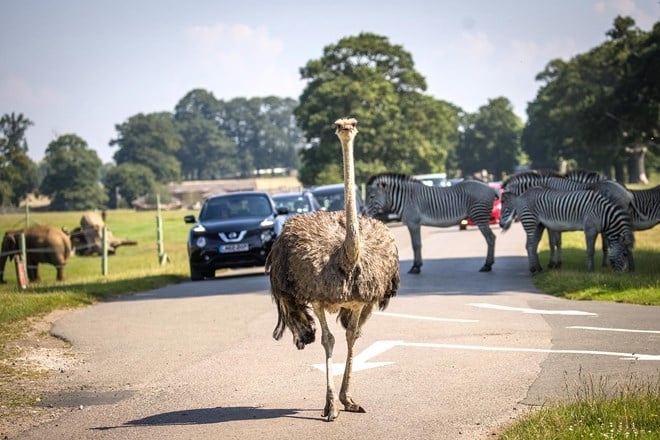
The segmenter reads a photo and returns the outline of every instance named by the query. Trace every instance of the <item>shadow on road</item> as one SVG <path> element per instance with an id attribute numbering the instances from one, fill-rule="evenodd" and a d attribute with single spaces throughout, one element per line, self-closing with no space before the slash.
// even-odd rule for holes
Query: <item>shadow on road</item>
<path id="1" fill-rule="evenodd" d="M 283 409 L 269 409 L 254 407 L 223 407 L 192 409 L 161 413 L 135 420 L 129 421 L 120 426 L 102 427 L 91 428 L 100 431 L 122 428 L 150 426 L 195 425 L 212 424 L 236 421 L 249 420 L 262 420 L 286 417 L 310 420 L 322 420 L 318 417 L 307 416 L 302 414 L 308 412 L 312 412 L 320 414 L 321 410 Z"/>

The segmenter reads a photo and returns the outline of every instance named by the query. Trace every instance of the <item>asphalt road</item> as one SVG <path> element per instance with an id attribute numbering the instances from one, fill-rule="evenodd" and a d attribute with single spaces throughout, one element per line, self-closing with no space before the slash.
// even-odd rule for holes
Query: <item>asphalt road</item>
<path id="1" fill-rule="evenodd" d="M 19 438 L 30 439 L 386 439 L 484 439 L 532 407 L 573 396 L 580 383 L 605 383 L 610 387 L 634 377 L 657 375 L 660 364 L 660 308 L 597 302 L 574 302 L 550 297 L 535 291 L 527 267 L 522 229 L 515 226 L 504 235 L 497 227 L 496 261 L 492 273 L 477 272 L 485 260 L 486 244 L 478 230 L 424 228 L 424 264 L 421 275 L 407 275 L 413 257 L 406 228 L 394 224 L 402 265 L 402 287 L 385 312 L 372 316 L 355 348 L 358 353 L 352 383 L 353 398 L 368 410 L 366 414 L 342 413 L 336 421 L 328 424 L 321 417 L 325 393 L 324 373 L 314 366 L 325 360 L 320 342 L 298 352 L 288 332 L 280 342 L 270 337 L 276 322 L 276 310 L 270 299 L 268 278 L 259 270 L 237 272 L 214 280 L 171 286 L 75 311 L 55 323 L 53 333 L 71 342 L 75 363 L 63 373 L 66 391 L 46 397 L 41 405 L 64 409 L 56 419 L 23 433 Z M 344 335 L 332 319 L 336 337 L 335 362 L 345 359 Z"/>

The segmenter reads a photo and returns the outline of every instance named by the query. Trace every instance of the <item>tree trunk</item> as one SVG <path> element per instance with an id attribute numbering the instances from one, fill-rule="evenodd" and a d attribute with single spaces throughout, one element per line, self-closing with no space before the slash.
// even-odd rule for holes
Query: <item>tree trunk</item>
<path id="1" fill-rule="evenodd" d="M 614 165 L 615 176 L 615 181 L 621 183 L 625 183 L 625 163 L 621 160 L 617 160 Z"/>
<path id="2" fill-rule="evenodd" d="M 626 151 L 630 156 L 628 163 L 628 169 L 629 183 L 637 183 L 648 184 L 648 179 L 645 172 L 645 155 L 647 151 L 647 147 L 638 145 L 634 147 L 626 147 Z"/>

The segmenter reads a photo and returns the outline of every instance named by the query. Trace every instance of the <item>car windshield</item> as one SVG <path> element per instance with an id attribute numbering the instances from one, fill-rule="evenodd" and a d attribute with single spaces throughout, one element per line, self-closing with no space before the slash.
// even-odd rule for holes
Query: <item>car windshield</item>
<path id="1" fill-rule="evenodd" d="M 272 209 L 269 201 L 266 197 L 259 195 L 244 195 L 240 196 L 235 196 L 221 197 L 207 200 L 200 213 L 199 220 L 202 221 L 215 220 L 234 219 L 250 217 L 266 217 L 272 214 Z"/>
<path id="2" fill-rule="evenodd" d="M 324 189 L 312 192 L 314 195 L 321 207 L 321 209 L 328 211 L 338 211 L 344 209 L 344 191 L 343 187 L 338 187 L 335 189 Z M 358 212 L 362 209 L 362 200 L 358 191 L 356 189 L 356 197 Z"/>
<path id="3" fill-rule="evenodd" d="M 274 200 L 277 208 L 286 208 L 290 214 L 297 213 L 307 213 L 311 212 L 315 210 L 310 204 L 310 200 L 305 197 L 301 194 L 293 194 L 289 195 L 277 195 L 273 196 L 273 200 Z"/>

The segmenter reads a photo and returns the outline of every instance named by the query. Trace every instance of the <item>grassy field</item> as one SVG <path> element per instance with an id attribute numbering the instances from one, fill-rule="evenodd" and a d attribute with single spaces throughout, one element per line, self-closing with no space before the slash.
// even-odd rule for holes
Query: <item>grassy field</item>
<path id="1" fill-rule="evenodd" d="M 156 213 L 152 211 L 141 212 L 120 210 L 109 211 L 106 223 L 115 237 L 136 240 L 139 245 L 119 247 L 116 253 L 108 258 L 108 275 L 102 276 L 101 258 L 97 256 L 74 256 L 69 259 L 64 271 L 65 282 L 55 282 L 55 268 L 47 264 L 39 264 L 41 283 L 30 285 L 24 292 L 18 289 L 13 262 L 8 261 L 5 270 L 5 284 L 0 284 L 0 330 L 4 324 L 15 322 L 36 314 L 49 312 L 54 309 L 88 304 L 114 296 L 148 290 L 185 279 L 189 277 L 186 246 L 186 238 L 190 226 L 184 223 L 183 216 L 192 212 L 182 211 L 162 212 L 164 250 L 170 261 L 162 267 L 159 263 L 157 244 Z M 72 230 L 79 225 L 83 212 L 68 212 L 64 213 L 29 213 L 29 224 L 50 224 Z M 25 225 L 25 214 L 0 214 L 0 231 L 20 228 Z"/>
<path id="2" fill-rule="evenodd" d="M 660 305 L 660 226 L 653 229 L 635 232 L 635 273 L 613 273 L 609 267 L 601 267 L 602 255 L 601 241 L 597 240 L 594 263 L 596 270 L 590 274 L 586 269 L 587 262 L 585 241 L 583 232 L 562 233 L 562 256 L 563 264 L 561 270 L 545 270 L 534 277 L 534 284 L 538 289 L 551 295 L 579 300 L 601 300 L 650 305 Z M 546 267 L 549 260 L 549 251 L 546 233 L 538 250 L 542 266 Z"/>

